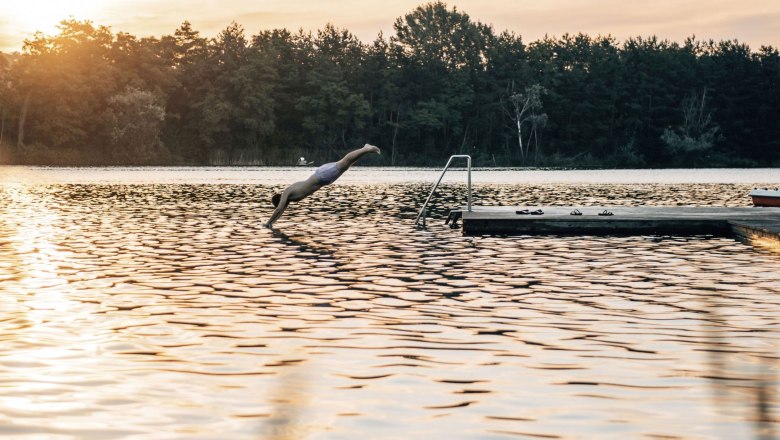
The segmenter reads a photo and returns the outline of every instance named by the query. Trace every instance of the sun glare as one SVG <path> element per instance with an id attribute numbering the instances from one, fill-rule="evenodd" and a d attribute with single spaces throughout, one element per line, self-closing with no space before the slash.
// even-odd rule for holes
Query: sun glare
<path id="1" fill-rule="evenodd" d="M 23 32 L 31 34 L 38 31 L 48 34 L 57 33 L 56 25 L 64 19 L 73 18 L 81 20 L 94 20 L 96 15 L 100 10 L 105 1 L 97 0 L 81 0 L 73 1 L 51 0 L 28 0 L 24 2 L 20 1 L 10 2 L 0 7 L 6 15 L 6 19 L 12 23 Z"/>

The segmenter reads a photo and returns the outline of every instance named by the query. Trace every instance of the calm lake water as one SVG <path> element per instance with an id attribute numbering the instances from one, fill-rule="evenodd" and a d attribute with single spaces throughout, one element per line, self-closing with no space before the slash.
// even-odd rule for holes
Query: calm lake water
<path id="1" fill-rule="evenodd" d="M 412 222 L 439 171 L 358 168 L 287 211 L 273 231 L 261 227 L 271 213 L 270 194 L 309 174 L 312 169 L 216 168 L 0 168 L 0 437 L 31 439 L 183 438 L 278 439 L 418 439 L 603 438 L 768 439 L 780 436 L 780 254 L 723 237 L 487 237 L 466 237 L 442 224 L 441 214 L 465 201 L 465 172 L 455 172 L 440 190 L 428 231 L 414 230 Z M 780 186 L 780 170 L 474 171 L 476 205 L 653 205 L 750 206 L 748 191 L 755 186 Z"/>

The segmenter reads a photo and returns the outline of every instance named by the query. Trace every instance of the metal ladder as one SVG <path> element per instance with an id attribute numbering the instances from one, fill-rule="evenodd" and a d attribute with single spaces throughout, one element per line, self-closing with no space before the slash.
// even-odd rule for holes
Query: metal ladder
<path id="1" fill-rule="evenodd" d="M 423 228 L 425 228 L 425 224 L 426 208 L 434 193 L 454 159 L 459 158 L 466 158 L 467 162 L 468 178 L 467 182 L 468 184 L 468 202 L 467 207 L 469 212 L 472 211 L 472 195 L 471 172 L 471 159 L 470 155 L 451 155 L 440 176 L 420 210 L 414 223 L 415 227 L 419 227 L 419 223 L 422 218 Z"/>

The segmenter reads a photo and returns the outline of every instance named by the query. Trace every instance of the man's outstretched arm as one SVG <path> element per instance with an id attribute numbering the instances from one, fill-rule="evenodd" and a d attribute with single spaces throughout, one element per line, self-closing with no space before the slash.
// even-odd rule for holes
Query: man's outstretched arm
<path id="1" fill-rule="evenodd" d="M 286 190 L 282 195 L 279 203 L 272 214 L 272 215 L 268 221 L 264 226 L 268 228 L 271 228 L 273 224 L 282 214 L 286 208 L 289 203 L 287 192 Z"/>

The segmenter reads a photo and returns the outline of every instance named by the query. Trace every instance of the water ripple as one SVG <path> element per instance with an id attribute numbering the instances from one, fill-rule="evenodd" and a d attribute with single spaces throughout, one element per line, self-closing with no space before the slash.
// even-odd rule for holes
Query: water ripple
<path id="1" fill-rule="evenodd" d="M 169 438 L 181 436 L 247 438 L 434 438 L 640 438 L 769 438 L 778 433 L 780 325 L 780 256 L 723 237 L 465 237 L 441 224 L 441 216 L 466 197 L 462 184 L 444 187 L 427 232 L 413 229 L 414 209 L 427 196 L 428 184 L 332 185 L 290 209 L 271 232 L 261 226 L 270 213 L 268 198 L 280 185 L 220 185 L 34 184 L 4 183 L 0 191 L 0 435 L 36 438 Z M 480 204 L 590 204 L 747 206 L 749 185 L 687 184 L 478 185 Z"/>

